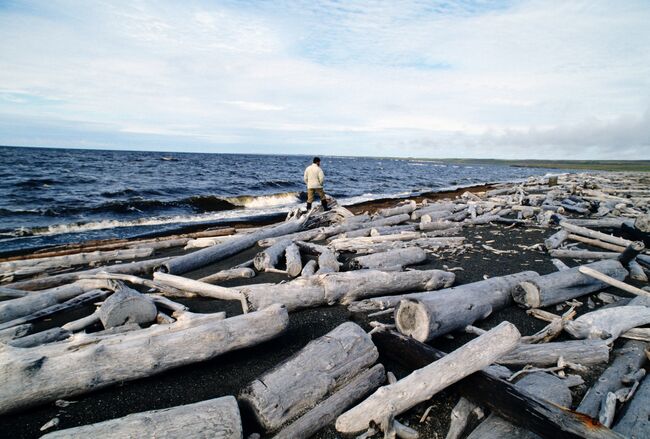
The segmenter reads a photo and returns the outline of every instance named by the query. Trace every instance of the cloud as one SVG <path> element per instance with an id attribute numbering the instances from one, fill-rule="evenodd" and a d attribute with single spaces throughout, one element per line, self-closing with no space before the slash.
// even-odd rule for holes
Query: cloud
<path id="1" fill-rule="evenodd" d="M 196 150 L 303 153 L 308 147 L 337 154 L 400 155 L 555 158 L 569 150 L 574 158 L 619 158 L 622 150 L 631 158 L 649 158 L 650 53 L 645 43 L 650 40 L 650 6 L 647 2 L 557 1 L 453 2 L 449 1 L 359 2 L 212 2 L 196 0 L 181 4 L 169 1 L 101 2 L 88 9 L 82 2 L 57 0 L 49 2 L 19 1 L 0 9 L 0 118 L 15 120 L 20 129 L 4 124 L 0 132 L 0 143 L 87 145 L 114 147 L 158 144 Z"/>

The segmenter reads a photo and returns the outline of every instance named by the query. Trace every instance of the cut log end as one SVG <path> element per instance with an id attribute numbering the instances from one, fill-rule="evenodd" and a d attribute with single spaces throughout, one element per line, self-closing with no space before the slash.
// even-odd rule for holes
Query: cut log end
<path id="1" fill-rule="evenodd" d="M 530 308 L 535 308 L 539 307 L 541 303 L 540 298 L 540 292 L 538 287 L 534 284 L 530 282 L 524 281 L 519 284 L 519 286 L 523 292 L 521 299 L 524 302 L 520 302 L 520 303 Z"/>
<path id="2" fill-rule="evenodd" d="M 402 300 L 395 312 L 395 321 L 397 328 L 401 333 L 423 342 L 427 340 L 429 333 L 429 318 L 424 307 L 416 301 L 410 300 Z"/>

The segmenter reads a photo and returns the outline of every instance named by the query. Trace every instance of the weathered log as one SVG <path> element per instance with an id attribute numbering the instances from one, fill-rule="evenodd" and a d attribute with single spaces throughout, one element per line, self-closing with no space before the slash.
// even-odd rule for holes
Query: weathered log
<path id="1" fill-rule="evenodd" d="M 77 395 L 115 383 L 149 376 L 176 367 L 213 358 L 225 352 L 260 343 L 276 336 L 287 328 L 288 316 L 286 309 L 279 306 L 271 306 L 261 311 L 224 319 L 223 314 L 209 315 L 194 315 L 181 312 L 176 322 L 170 325 L 154 325 L 145 329 L 119 334 L 100 336 L 89 334 L 76 334 L 67 341 L 26 349 L 0 345 L 0 363 L 4 365 L 0 372 L 0 414 L 40 403 Z"/>
<path id="2" fill-rule="evenodd" d="M 539 277 L 539 274 L 533 271 L 526 271 L 510 275 L 502 276 L 455 287 L 436 294 L 454 295 L 458 297 L 468 297 L 470 301 L 476 296 L 481 296 L 484 291 L 501 291 L 508 294 L 512 293 L 519 283 Z M 400 295 L 378 297 L 354 303 L 350 305 L 349 310 L 352 312 L 368 312 L 396 307 L 403 299 L 418 300 L 431 297 L 433 300 L 433 296 L 426 292 L 419 292 Z"/>
<path id="3" fill-rule="evenodd" d="M 300 251 L 297 245 L 293 243 L 286 247 L 285 252 L 286 267 L 288 275 L 292 277 L 296 277 L 300 275 L 303 268 L 302 264 Z"/>
<path id="4" fill-rule="evenodd" d="M 0 330 L 0 344 L 14 339 L 19 338 L 24 336 L 31 331 L 33 324 L 20 324 L 22 325 L 17 325 L 6 329 Z"/>
<path id="5" fill-rule="evenodd" d="M 219 261 L 236 254 L 255 245 L 255 243 L 261 239 L 283 235 L 296 232 L 303 228 L 304 220 L 291 220 L 280 224 L 269 227 L 264 227 L 253 233 L 234 237 L 222 243 L 181 256 L 175 257 L 161 264 L 158 268 L 159 271 L 172 274 L 182 274 Z"/>
<path id="6" fill-rule="evenodd" d="M 334 422 L 339 415 L 353 404 L 384 383 L 386 376 L 383 365 L 378 364 L 369 369 L 364 371 L 355 376 L 352 380 L 298 419 L 278 432 L 273 439 L 306 439 L 310 437 L 324 426 Z"/>
<path id="7" fill-rule="evenodd" d="M 301 276 L 303 277 L 307 277 L 311 276 L 315 274 L 317 268 L 317 264 L 315 260 L 311 260 L 306 263 L 301 272 Z"/>
<path id="8" fill-rule="evenodd" d="M 199 281 L 212 284 L 215 284 L 235 279 L 251 278 L 255 276 L 255 271 L 249 268 L 245 267 L 235 268 L 226 270 L 222 270 L 218 272 L 208 276 L 198 279 Z"/>
<path id="9" fill-rule="evenodd" d="M 573 268 L 556 272 L 525 281 L 520 283 L 513 293 L 513 297 L 516 302 L 530 308 L 542 307 L 559 303 L 606 288 L 607 284 L 580 273 L 578 266 Z M 617 261 L 611 260 L 604 260 L 585 265 L 622 281 L 629 272 Z"/>
<path id="10" fill-rule="evenodd" d="M 454 214 L 450 211 L 435 211 L 422 215 L 420 218 L 421 225 L 423 223 L 427 223 L 435 221 L 443 221 Z"/>
<path id="11" fill-rule="evenodd" d="M 273 303 L 280 303 L 285 305 L 289 311 L 305 308 L 337 303 L 346 304 L 352 301 L 377 294 L 398 293 L 406 291 L 434 290 L 450 286 L 455 278 L 455 274 L 439 270 L 414 270 L 406 272 L 386 272 L 374 270 L 358 270 L 353 271 L 298 278 L 286 283 L 274 285 L 251 285 L 244 287 L 240 290 L 245 297 L 244 310 L 251 310 L 261 309 Z"/>
<path id="12" fill-rule="evenodd" d="M 583 315 L 576 319 L 565 324 L 565 330 L 575 338 L 585 338 L 608 339 L 613 340 L 619 337 L 623 333 L 630 329 L 650 323 L 650 307 L 627 305 L 603 309 L 599 309 Z"/>
<path id="13" fill-rule="evenodd" d="M 624 218 L 604 218 L 600 219 L 582 218 L 563 218 L 561 221 L 564 223 L 586 228 L 590 227 L 599 228 L 609 228 L 616 229 L 621 228 L 623 224 L 632 223 L 632 221 L 628 218 Z"/>
<path id="14" fill-rule="evenodd" d="M 643 242 L 637 241 L 631 243 L 626 247 L 618 258 L 619 262 L 621 262 L 624 266 L 628 265 L 630 261 L 634 260 L 645 248 Z"/>
<path id="15" fill-rule="evenodd" d="M 370 246 L 374 244 L 396 241 L 410 241 L 422 237 L 421 232 L 408 232 L 404 233 L 400 233 L 391 235 L 385 235 L 354 238 L 346 238 L 333 240 L 329 243 L 330 247 L 337 251 L 356 251 L 356 248 Z"/>
<path id="16" fill-rule="evenodd" d="M 9 341 L 8 344 L 14 347 L 29 348 L 52 342 L 63 340 L 72 335 L 72 332 L 57 327 Z"/>
<path id="17" fill-rule="evenodd" d="M 406 225 L 391 226 L 387 226 L 375 227 L 371 228 L 368 236 L 374 236 L 389 235 L 397 233 L 409 232 L 413 232 L 417 230 L 418 225 L 414 224 L 404 224 Z M 353 237 L 346 234 L 348 238 Z"/>
<path id="18" fill-rule="evenodd" d="M 586 244 L 591 246 L 598 247 L 608 250 L 618 252 L 620 253 L 624 251 L 626 247 L 621 246 L 601 241 L 597 239 L 589 238 L 574 234 L 568 234 L 568 239 Z M 566 232 L 565 230 L 562 231 Z"/>
<path id="19" fill-rule="evenodd" d="M 72 332 L 78 332 L 94 324 L 99 322 L 99 315 L 97 311 L 90 315 L 67 323 L 62 326 L 62 329 Z"/>
<path id="20" fill-rule="evenodd" d="M 91 290 L 71 298 L 64 302 L 55 304 L 45 308 L 40 309 L 30 314 L 0 324 L 0 329 L 5 329 L 14 326 L 32 322 L 62 311 L 76 308 L 85 304 L 86 303 L 102 299 L 111 293 L 104 290 L 95 289 L 97 290 Z"/>
<path id="21" fill-rule="evenodd" d="M 644 270 L 639 263 L 634 260 L 628 264 L 628 269 L 630 273 L 630 276 L 632 279 L 644 282 L 648 282 L 648 278 Z"/>
<path id="22" fill-rule="evenodd" d="M 121 285 L 114 294 L 107 298 L 99 308 L 98 313 L 100 319 L 105 329 L 130 323 L 141 324 L 146 324 L 155 321 L 157 313 L 156 306 L 150 298 L 134 290 Z"/>
<path id="23" fill-rule="evenodd" d="M 650 380 L 647 376 L 641 383 L 634 396 L 629 403 L 619 421 L 614 425 L 613 430 L 630 439 L 640 439 L 649 437 L 650 433 Z"/>
<path id="24" fill-rule="evenodd" d="M 612 362 L 586 394 L 577 408 L 576 411 L 589 416 L 593 418 L 597 417 L 602 403 L 609 392 L 613 392 L 625 386 L 622 380 L 624 376 L 641 368 L 646 359 L 644 351 L 647 344 L 639 341 L 627 341 L 623 348 L 614 351 L 615 358 Z"/>
<path id="25" fill-rule="evenodd" d="M 569 233 L 565 230 L 560 230 L 545 240 L 544 244 L 547 249 L 554 249 L 560 247 L 565 240 L 569 237 Z"/>
<path id="26" fill-rule="evenodd" d="M 564 358 L 565 361 L 584 365 L 589 365 L 605 363 L 609 360 L 609 345 L 603 340 L 578 340 L 576 341 L 553 342 L 536 344 L 520 344 L 510 352 L 497 360 L 497 363 L 508 366 L 524 366 L 530 364 L 534 366 L 543 367 L 549 366 L 557 364 L 560 357 Z"/>
<path id="27" fill-rule="evenodd" d="M 154 280 L 167 285 L 183 290 L 187 290 L 202 296 L 207 297 L 224 300 L 241 300 L 242 296 L 236 289 L 223 287 L 202 282 L 183 277 L 161 272 L 154 272 Z"/>
<path id="28" fill-rule="evenodd" d="M 609 285 L 638 296 L 650 297 L 650 292 L 641 289 L 625 283 L 604 274 L 592 268 L 585 266 L 579 267 L 580 274 L 581 273 L 594 278 L 601 281 Z"/>
<path id="29" fill-rule="evenodd" d="M 424 215 L 430 214 L 436 212 L 442 211 L 455 212 L 463 209 L 467 207 L 467 206 L 463 204 L 447 203 L 436 203 L 434 204 L 426 205 L 412 212 L 411 219 L 416 220 L 420 218 Z"/>
<path id="30" fill-rule="evenodd" d="M 423 249 L 427 249 L 438 250 L 442 248 L 461 246 L 465 239 L 464 237 L 423 237 L 423 238 L 408 240 L 393 240 L 384 242 L 372 243 L 364 243 L 360 242 L 352 243 L 341 243 L 337 246 L 343 251 L 353 252 L 357 254 L 365 254 L 389 251 L 394 249 L 410 247 L 419 247 Z"/>
<path id="31" fill-rule="evenodd" d="M 323 251 L 322 251 L 318 257 L 318 269 L 316 273 L 317 274 L 334 273 L 340 271 L 340 264 L 338 261 L 338 254 L 328 249 Z"/>
<path id="32" fill-rule="evenodd" d="M 565 381 L 550 374 L 537 372 L 529 374 L 524 377 L 513 386 L 538 398 L 545 400 L 563 407 L 570 407 L 572 399 L 571 393 Z M 467 436 L 467 439 L 539 439 L 539 436 L 525 428 L 519 427 L 492 413 L 489 417 L 476 428 L 472 433 Z"/>
<path id="33" fill-rule="evenodd" d="M 171 297 L 195 297 L 196 294 L 183 291 L 173 287 L 156 282 L 152 280 L 142 278 L 137 276 L 126 274 L 114 273 L 98 272 L 98 273 L 87 275 L 80 275 L 78 279 L 103 279 L 119 281 L 123 281 L 135 285 L 143 286 L 160 292 L 161 293 Z"/>
<path id="34" fill-rule="evenodd" d="M 572 249 L 569 250 L 565 249 L 553 249 L 549 251 L 549 255 L 555 258 L 589 259 L 599 259 L 617 259 L 620 257 L 620 253 L 616 252 L 599 252 L 586 250 Z"/>
<path id="35" fill-rule="evenodd" d="M 556 405 L 550 404 L 526 392 L 519 390 L 510 383 L 498 377 L 491 366 L 466 377 L 454 386 L 460 394 L 479 404 L 487 407 L 493 412 L 515 424 L 523 426 L 544 437 L 575 439 L 588 437 L 593 438 L 623 439 L 621 435 L 615 433 L 592 419 Z M 385 331 L 373 333 L 373 341 L 378 348 L 381 355 L 402 365 L 410 370 L 423 367 L 443 357 L 444 353 L 404 335 Z"/>
<path id="36" fill-rule="evenodd" d="M 347 322 L 308 344 L 295 355 L 247 385 L 241 392 L 238 399 L 250 407 L 256 419 L 266 431 L 275 431 L 288 421 L 313 407 L 329 394 L 349 381 L 360 372 L 374 364 L 378 357 L 377 350 L 366 332 L 355 323 Z"/>
<path id="37" fill-rule="evenodd" d="M 450 425 L 445 439 L 457 439 L 461 438 L 466 428 L 472 414 L 473 412 L 480 420 L 479 413 L 482 418 L 483 414 L 482 409 L 472 402 L 463 397 L 461 397 L 458 402 L 453 408 L 450 415 Z"/>
<path id="38" fill-rule="evenodd" d="M 419 230 L 428 232 L 437 231 L 449 231 L 449 233 L 457 233 L 462 229 L 462 224 L 450 221 L 444 220 L 446 221 L 435 221 L 423 223 L 419 223 Z"/>
<path id="39" fill-rule="evenodd" d="M 469 342 L 443 358 L 410 374 L 396 383 L 382 387 L 361 403 L 339 416 L 336 422 L 336 430 L 343 433 L 351 433 L 360 431 L 369 427 L 370 422 L 380 423 L 391 414 L 397 415 L 428 399 L 441 390 L 469 375 L 487 366 L 517 345 L 520 335 L 516 328 L 510 322 L 504 322 L 486 333 Z"/>
<path id="40" fill-rule="evenodd" d="M 415 201 L 412 200 L 407 203 L 397 207 L 380 209 L 375 213 L 376 216 L 383 217 L 388 217 L 403 214 L 410 214 L 415 210 L 417 206 Z"/>
<path id="41" fill-rule="evenodd" d="M 633 242 L 622 238 L 621 238 L 592 230 L 585 227 L 578 226 L 562 219 L 559 223 L 560 227 L 574 234 L 579 235 L 585 236 L 589 238 L 595 239 L 620 246 L 626 247 Z"/>
<path id="42" fill-rule="evenodd" d="M 114 439 L 132 437 L 158 439 L 173 439 L 181 437 L 196 438 L 243 439 L 243 433 L 239 409 L 234 396 L 226 396 L 195 403 L 163 409 L 131 414 L 127 416 L 98 423 L 57 431 L 44 435 L 42 439 L 109 438 Z"/>
<path id="43" fill-rule="evenodd" d="M 275 268 L 286 248 L 291 244 L 291 240 L 283 240 L 277 242 L 263 251 L 256 254 L 254 258 L 254 266 L 259 271 L 264 271 L 271 268 Z"/>
<path id="44" fill-rule="evenodd" d="M 350 266 L 356 269 L 360 268 L 377 269 L 381 270 L 390 267 L 403 267 L 409 265 L 417 264 L 426 260 L 427 256 L 424 250 L 418 247 L 411 247 L 409 248 L 399 249 L 357 257 L 351 260 Z"/>
<path id="45" fill-rule="evenodd" d="M 27 291 L 24 291 L 0 286 L 0 299 L 4 300 L 5 299 L 11 299 L 23 297 L 29 294 Z"/>

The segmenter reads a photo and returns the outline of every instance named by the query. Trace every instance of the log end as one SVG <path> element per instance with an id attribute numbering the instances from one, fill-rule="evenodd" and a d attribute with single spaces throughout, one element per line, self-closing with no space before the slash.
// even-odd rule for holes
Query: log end
<path id="1" fill-rule="evenodd" d="M 424 343 L 429 337 L 430 320 L 425 308 L 421 303 L 415 300 L 410 300 L 406 299 L 401 301 L 395 311 L 395 320 L 396 326 L 400 333 L 411 337 Z"/>
<path id="2" fill-rule="evenodd" d="M 533 283 L 528 281 L 524 281 L 519 284 L 513 294 L 513 298 L 515 302 L 521 305 L 525 306 L 529 308 L 536 308 L 541 305 L 540 292 L 539 288 Z"/>

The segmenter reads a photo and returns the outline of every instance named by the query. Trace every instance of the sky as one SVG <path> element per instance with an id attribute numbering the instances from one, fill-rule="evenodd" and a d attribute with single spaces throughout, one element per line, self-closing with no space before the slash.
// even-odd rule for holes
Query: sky
<path id="1" fill-rule="evenodd" d="M 363 1 L 198 1 L 120 1 L 0 0 L 0 141 L 1 145 L 235 153 L 522 159 L 650 159 L 650 0 L 439 1 L 435 0 Z"/>

